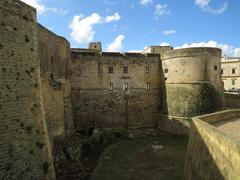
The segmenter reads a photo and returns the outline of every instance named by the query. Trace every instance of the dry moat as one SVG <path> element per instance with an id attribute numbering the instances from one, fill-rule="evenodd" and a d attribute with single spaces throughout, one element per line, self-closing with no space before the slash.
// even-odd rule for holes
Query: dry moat
<path id="1" fill-rule="evenodd" d="M 186 137 L 180 137 L 165 135 L 159 135 L 155 137 L 146 137 L 130 139 L 124 138 L 118 138 L 112 139 L 112 141 L 109 145 L 96 143 L 91 143 L 94 139 L 87 138 L 77 145 L 74 141 L 79 141 L 79 137 L 72 138 L 71 142 L 67 142 L 67 146 L 71 147 L 70 143 L 75 144 L 70 148 L 65 149 L 61 157 L 59 162 L 55 162 L 58 170 L 58 179 L 63 179 L 74 180 L 81 179 L 104 180 L 123 180 L 142 180 L 146 179 L 150 180 L 159 179 L 183 179 L 184 167 L 186 157 L 188 138 Z"/>

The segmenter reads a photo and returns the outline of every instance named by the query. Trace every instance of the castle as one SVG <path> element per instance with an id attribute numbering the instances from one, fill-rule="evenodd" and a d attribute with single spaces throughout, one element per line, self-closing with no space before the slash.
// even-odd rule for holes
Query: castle
<path id="1" fill-rule="evenodd" d="M 124 53 L 102 52 L 101 43 L 91 43 L 87 49 L 70 48 L 69 42 L 64 38 L 58 36 L 36 22 L 36 10 L 18 0 L 1 0 L 0 5 L 0 55 L 1 59 L 0 78 L 0 125 L 1 131 L 0 168 L 0 179 L 55 179 L 52 157 L 52 150 L 55 138 L 69 136 L 76 131 L 87 130 L 93 128 L 99 129 L 104 128 L 158 128 L 165 131 L 180 134 L 187 134 L 189 129 L 189 119 L 195 116 L 210 113 L 221 109 L 223 105 L 221 78 L 221 50 L 216 48 L 198 48 L 174 49 L 169 46 L 151 46 L 141 53 Z"/>

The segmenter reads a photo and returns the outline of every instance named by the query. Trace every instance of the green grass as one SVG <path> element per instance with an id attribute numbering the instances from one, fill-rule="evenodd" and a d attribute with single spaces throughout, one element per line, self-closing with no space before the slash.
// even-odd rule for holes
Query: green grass
<path id="1" fill-rule="evenodd" d="M 98 165 L 90 179 L 93 180 L 160 180 L 165 180 L 178 180 L 182 179 L 187 148 L 187 138 L 171 137 L 163 136 L 161 137 L 144 139 L 136 140 L 123 141 L 112 145 L 107 148 L 100 158 Z M 152 149 L 152 144 L 156 144 L 163 145 L 163 149 L 157 150 L 155 153 Z"/>

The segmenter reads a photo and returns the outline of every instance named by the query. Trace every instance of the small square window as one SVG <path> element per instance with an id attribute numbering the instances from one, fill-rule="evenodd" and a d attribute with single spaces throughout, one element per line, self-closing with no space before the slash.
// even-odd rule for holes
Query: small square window
<path id="1" fill-rule="evenodd" d="M 123 66 L 123 72 L 124 74 L 128 74 L 128 66 Z"/>
<path id="2" fill-rule="evenodd" d="M 149 74 L 149 67 L 145 67 L 144 69 L 144 73 L 147 74 Z"/>
<path id="3" fill-rule="evenodd" d="M 167 73 L 168 73 L 168 69 L 165 69 L 164 72 Z"/>
<path id="4" fill-rule="evenodd" d="M 123 90 L 126 91 L 128 90 L 128 84 L 129 83 L 125 82 L 123 84 Z"/>
<path id="5" fill-rule="evenodd" d="M 235 74 L 235 68 L 232 69 L 232 74 Z"/>
<path id="6" fill-rule="evenodd" d="M 149 91 L 150 89 L 150 83 L 146 83 L 146 90 Z"/>
<path id="7" fill-rule="evenodd" d="M 113 68 L 114 67 L 110 66 L 108 68 L 108 74 L 113 74 Z"/>
<path id="8" fill-rule="evenodd" d="M 215 65 L 214 68 L 215 72 L 218 68 L 217 65 Z"/>
<path id="9" fill-rule="evenodd" d="M 108 90 L 111 91 L 113 91 L 113 82 L 109 82 L 109 86 Z"/>

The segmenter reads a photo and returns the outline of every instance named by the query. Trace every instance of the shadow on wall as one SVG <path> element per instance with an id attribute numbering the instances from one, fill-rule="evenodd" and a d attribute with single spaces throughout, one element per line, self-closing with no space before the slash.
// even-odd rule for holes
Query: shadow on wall
<path id="1" fill-rule="evenodd" d="M 160 83 L 161 81 L 160 88 L 160 103 L 159 110 L 160 114 L 168 115 L 169 114 L 168 109 L 167 99 L 166 88 L 166 81 L 164 75 L 165 74 L 163 69 L 162 62 L 161 60 L 160 63 L 160 68 L 159 66 L 160 72 Z"/>
<path id="2" fill-rule="evenodd" d="M 212 126 L 202 121 L 198 120 L 194 120 L 191 124 L 189 141 L 186 161 L 185 168 L 184 179 L 189 180 L 195 179 L 214 180 L 238 179 L 239 175 L 239 162 L 235 162 L 239 153 L 237 153 L 238 149 L 236 148 L 240 145 L 237 145 L 228 137 Z"/>

